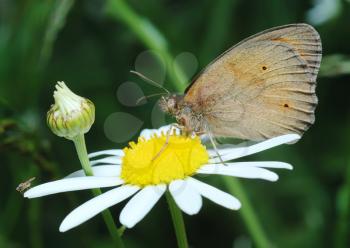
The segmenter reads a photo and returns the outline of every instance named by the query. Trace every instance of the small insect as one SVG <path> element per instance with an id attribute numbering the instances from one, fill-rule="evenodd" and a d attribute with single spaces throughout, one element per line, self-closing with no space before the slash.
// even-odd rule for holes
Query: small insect
<path id="1" fill-rule="evenodd" d="M 173 94 L 168 94 L 160 99 L 160 106 L 163 111 L 175 117 L 186 133 L 207 134 L 213 137 L 228 137 L 258 141 L 289 133 L 296 133 L 301 135 L 313 124 L 315 119 L 314 112 L 318 101 L 315 91 L 317 74 L 320 66 L 322 49 L 320 37 L 316 30 L 308 24 L 291 24 L 266 30 L 246 39 L 229 49 L 206 67 L 190 84 L 183 95 Z"/>
<path id="2" fill-rule="evenodd" d="M 19 184 L 16 189 L 18 192 L 22 193 L 27 190 L 27 189 L 31 187 L 31 183 L 37 178 L 33 177 L 31 178 L 26 181 Z"/>

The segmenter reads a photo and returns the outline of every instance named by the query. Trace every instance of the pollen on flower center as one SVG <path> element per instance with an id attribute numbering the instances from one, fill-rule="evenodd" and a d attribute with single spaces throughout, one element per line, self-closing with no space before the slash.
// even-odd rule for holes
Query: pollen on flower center
<path id="1" fill-rule="evenodd" d="M 129 142 L 129 147 L 124 148 L 124 156 L 122 160 L 122 164 L 121 177 L 126 183 L 141 186 L 154 185 L 162 183 L 167 184 L 176 179 L 183 179 L 195 173 L 202 165 L 207 163 L 209 159 L 208 153 L 203 145 L 202 145 L 199 137 L 190 137 L 173 134 L 169 136 L 168 143 L 165 149 L 163 147 L 167 139 L 166 133 L 159 136 L 154 135 L 153 137 L 147 140 L 141 137 L 136 144 L 135 142 Z"/>

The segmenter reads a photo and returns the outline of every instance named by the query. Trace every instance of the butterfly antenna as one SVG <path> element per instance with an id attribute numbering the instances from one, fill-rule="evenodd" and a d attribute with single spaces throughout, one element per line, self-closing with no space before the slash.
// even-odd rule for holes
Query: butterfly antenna
<path id="1" fill-rule="evenodd" d="M 161 95 L 169 94 L 167 93 L 156 93 L 154 94 L 153 94 L 145 96 L 140 97 L 136 102 L 136 106 L 137 105 L 142 101 L 149 98 Z"/>
<path id="2" fill-rule="evenodd" d="M 149 83 L 149 84 L 164 90 L 167 94 L 170 94 L 170 91 L 168 90 L 160 84 L 156 82 L 142 74 L 136 71 L 131 70 L 130 72 L 138 76 L 146 82 Z"/>

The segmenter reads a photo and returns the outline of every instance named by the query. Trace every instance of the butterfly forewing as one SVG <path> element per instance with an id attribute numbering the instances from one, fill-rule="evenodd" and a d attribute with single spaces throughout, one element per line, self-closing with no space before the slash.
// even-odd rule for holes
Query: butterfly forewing
<path id="1" fill-rule="evenodd" d="M 315 82 L 321 59 L 321 45 L 319 36 L 313 28 L 306 24 L 295 24 L 275 28 L 262 32 L 243 41 L 226 52 L 207 67 L 197 78 L 188 90 L 183 100 L 190 105 L 195 112 L 202 113 L 207 125 L 215 136 L 223 136 L 254 140 L 260 140 L 288 133 L 294 133 L 303 134 L 314 121 L 314 111 L 317 104 L 317 98 L 315 94 Z"/>

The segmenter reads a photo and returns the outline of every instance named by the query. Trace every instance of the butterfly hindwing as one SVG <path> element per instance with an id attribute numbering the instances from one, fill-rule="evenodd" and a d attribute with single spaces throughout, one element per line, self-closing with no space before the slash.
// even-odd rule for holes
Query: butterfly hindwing
<path id="1" fill-rule="evenodd" d="M 321 59 L 321 44 L 317 32 L 310 26 L 306 24 L 293 24 L 264 31 L 241 42 L 226 52 L 206 68 L 197 78 L 188 90 L 183 100 L 190 105 L 194 111 L 202 113 L 212 133 L 216 136 L 223 136 L 254 140 L 261 140 L 287 133 L 296 133 L 303 134 L 314 121 L 314 111 L 317 104 L 317 98 L 315 94 L 316 77 Z"/>

